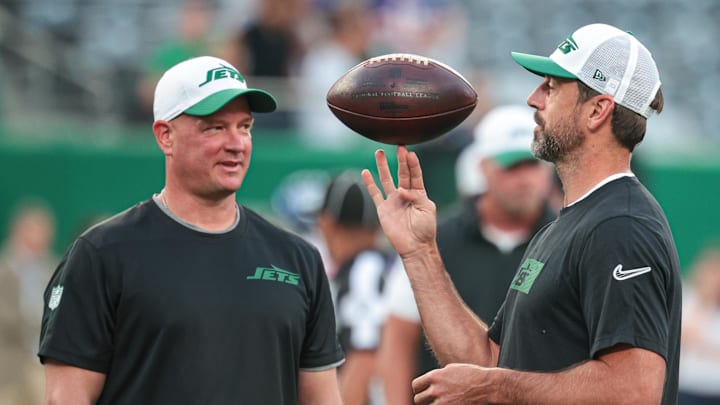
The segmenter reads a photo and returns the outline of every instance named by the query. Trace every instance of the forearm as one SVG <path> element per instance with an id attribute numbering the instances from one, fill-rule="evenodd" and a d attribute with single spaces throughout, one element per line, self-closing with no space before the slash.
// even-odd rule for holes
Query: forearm
<path id="1" fill-rule="evenodd" d="M 414 400 L 418 404 L 430 404 L 435 402 L 451 404 L 479 403 L 532 405 L 559 404 L 658 404 L 662 400 L 666 366 L 664 359 L 654 352 L 625 345 L 619 345 L 606 351 L 597 358 L 558 372 L 526 372 L 500 368 L 488 368 L 470 364 L 450 364 L 442 368 L 431 371 L 413 381 Z"/>
<path id="2" fill-rule="evenodd" d="M 311 405 L 315 404 L 340 405 L 342 404 L 338 387 L 338 382 L 336 369 L 329 369 L 321 371 L 308 371 L 302 370 L 299 372 L 298 387 L 298 405 Z"/>
<path id="3" fill-rule="evenodd" d="M 505 369 L 491 369 L 493 383 L 497 390 L 489 399 L 490 403 L 503 404 L 532 405 L 555 404 L 581 404 L 585 405 L 598 404 L 657 404 L 661 401 L 664 370 L 661 378 L 650 378 L 644 373 L 651 373 L 655 370 L 637 370 L 638 374 L 633 377 L 626 373 L 620 373 L 602 361 L 592 360 L 567 370 L 553 373 L 524 372 Z"/>
<path id="4" fill-rule="evenodd" d="M 346 361 L 342 366 L 339 373 L 339 384 L 341 397 L 344 405 L 361 405 L 366 403 L 368 397 L 370 382 L 375 366 L 375 355 L 374 351 L 352 350 L 346 353 Z"/>
<path id="5" fill-rule="evenodd" d="M 487 367 L 497 365 L 497 346 L 488 338 L 487 327 L 466 305 L 457 292 L 445 268 L 436 245 L 432 246 L 411 256 L 403 257 L 403 262 L 412 286 L 425 334 L 439 362 L 443 365 L 455 362 L 471 363 Z"/>

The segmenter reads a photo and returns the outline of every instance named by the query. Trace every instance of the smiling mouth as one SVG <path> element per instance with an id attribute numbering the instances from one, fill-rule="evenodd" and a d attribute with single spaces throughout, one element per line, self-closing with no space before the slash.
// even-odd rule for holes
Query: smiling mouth
<path id="1" fill-rule="evenodd" d="M 226 162 L 220 162 L 219 165 L 223 167 L 229 169 L 233 169 L 238 168 L 242 165 L 241 164 L 240 162 L 230 162 L 224 161 Z"/>

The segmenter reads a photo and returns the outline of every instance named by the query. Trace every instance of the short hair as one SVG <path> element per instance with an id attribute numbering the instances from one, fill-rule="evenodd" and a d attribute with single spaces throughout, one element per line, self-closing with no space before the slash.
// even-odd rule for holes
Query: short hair
<path id="1" fill-rule="evenodd" d="M 647 118 L 615 102 L 611 124 L 614 136 L 618 142 L 632 152 L 637 144 L 639 144 L 644 138 L 646 131 Z M 578 97 L 578 103 L 583 103 L 596 96 L 602 94 L 591 88 L 579 80 L 576 80 L 579 92 Z M 660 113 L 663 109 L 664 105 L 664 99 L 661 87 L 659 88 L 650 106 L 656 113 Z"/>

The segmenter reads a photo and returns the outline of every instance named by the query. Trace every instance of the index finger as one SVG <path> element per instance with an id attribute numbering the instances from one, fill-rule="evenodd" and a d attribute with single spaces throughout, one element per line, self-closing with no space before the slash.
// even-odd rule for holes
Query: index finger
<path id="1" fill-rule="evenodd" d="M 382 188 L 386 195 L 390 195 L 391 193 L 395 191 L 395 185 L 389 167 L 386 155 L 383 149 L 378 149 L 375 153 L 376 165 L 378 170 L 378 174 Z"/>

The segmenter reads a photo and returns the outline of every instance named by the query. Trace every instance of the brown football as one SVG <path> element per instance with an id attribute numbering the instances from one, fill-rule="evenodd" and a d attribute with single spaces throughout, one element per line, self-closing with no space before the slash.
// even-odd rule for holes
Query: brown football
<path id="1" fill-rule="evenodd" d="M 453 69 L 442 63 L 426 57 L 409 54 L 388 54 L 366 60 L 351 69 L 336 81 L 327 94 L 328 106 L 337 118 L 354 131 L 366 137 L 382 143 L 410 145 L 430 140 L 446 133 L 464 121 L 477 105 L 477 94 L 469 82 Z"/>

